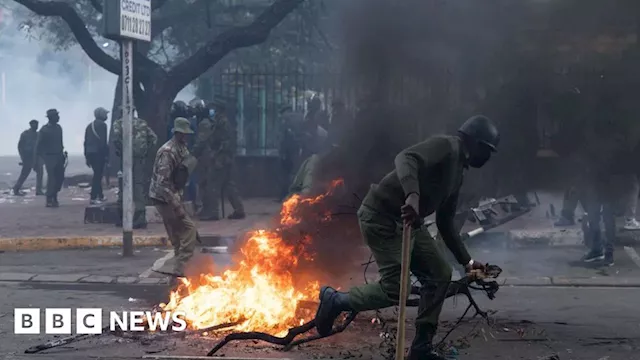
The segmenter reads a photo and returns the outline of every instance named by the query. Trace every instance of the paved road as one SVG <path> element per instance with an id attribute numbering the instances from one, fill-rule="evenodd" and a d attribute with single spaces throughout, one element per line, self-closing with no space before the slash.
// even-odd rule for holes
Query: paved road
<path id="1" fill-rule="evenodd" d="M 586 288 L 503 288 L 493 302 L 478 296 L 482 308 L 499 310 L 493 317 L 495 323 L 491 326 L 477 319 L 465 323 L 449 337 L 452 341 L 470 340 L 466 348 L 460 347 L 460 360 L 519 359 L 535 360 L 555 352 L 559 353 L 561 359 L 625 360 L 638 359 L 640 317 L 636 305 L 640 298 L 640 289 L 620 288 L 608 289 Z M 26 348 L 50 340 L 51 336 L 35 335 L 13 335 L 13 307 L 67 307 L 100 306 L 106 309 L 129 309 L 148 305 L 163 297 L 164 288 L 158 286 L 148 287 L 137 285 L 36 284 L 0 283 L 0 295 L 4 300 L 0 306 L 0 350 L 0 355 L 7 359 L 28 358 L 21 354 Z M 215 339 L 196 337 L 178 338 L 156 337 L 135 339 L 110 336 L 103 336 L 93 340 L 87 340 L 58 349 L 37 358 L 64 359 L 77 359 L 95 357 L 114 357 L 135 358 L 151 353 L 190 355 L 202 355 L 215 343 Z M 372 325 L 370 321 L 375 314 L 365 313 L 345 333 L 295 349 L 286 356 L 295 359 L 312 359 L 325 358 L 344 359 L 356 357 L 381 359 L 380 350 L 379 325 Z M 243 342 L 229 345 L 220 352 L 226 356 L 277 357 L 283 355 L 269 346 L 261 343 Z M 466 304 L 464 298 L 446 302 L 441 329 L 441 335 L 462 312 Z M 139 300 L 134 304 L 129 301 L 130 296 Z M 409 318 L 415 316 L 410 310 Z M 414 327 L 409 323 L 409 332 Z"/>

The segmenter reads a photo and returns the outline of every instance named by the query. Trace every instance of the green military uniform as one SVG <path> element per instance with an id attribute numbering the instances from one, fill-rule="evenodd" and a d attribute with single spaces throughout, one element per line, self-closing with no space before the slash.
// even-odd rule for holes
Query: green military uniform
<path id="1" fill-rule="evenodd" d="M 38 124 L 38 120 L 31 120 L 30 122 L 31 128 L 23 132 L 20 137 L 18 144 L 18 150 L 22 164 L 22 169 L 19 177 L 13 189 L 15 195 L 25 195 L 20 190 L 32 170 L 34 170 L 36 174 L 36 195 L 42 195 L 43 175 L 43 164 L 41 159 L 35 153 L 38 134 L 37 130 Z"/>
<path id="2" fill-rule="evenodd" d="M 423 218 L 436 211 L 437 225 L 443 239 L 460 264 L 468 263 L 471 259 L 455 229 L 454 222 L 458 196 L 466 166 L 465 156 L 461 148 L 461 141 L 458 137 L 437 136 L 403 151 L 395 158 L 396 169 L 384 177 L 379 185 L 373 185 L 363 202 L 358 212 L 359 223 L 365 242 L 369 246 L 378 265 L 381 278 L 379 282 L 351 288 L 349 293 L 350 305 L 355 311 L 363 311 L 389 307 L 398 303 L 401 267 L 401 223 L 400 210 L 405 200 L 405 194 L 416 193 L 420 196 L 419 216 Z M 411 271 L 420 281 L 423 286 L 432 285 L 435 299 L 446 294 L 452 271 L 449 265 L 438 250 L 436 244 L 425 229 L 412 232 L 412 247 Z M 436 326 L 442 305 L 427 306 L 425 297 L 421 297 L 416 323 Z"/>
<path id="3" fill-rule="evenodd" d="M 210 138 L 210 146 L 212 153 L 211 158 L 212 166 L 208 167 L 209 172 L 206 177 L 212 180 L 212 184 L 208 186 L 205 195 L 206 200 L 202 200 L 211 204 L 212 218 L 219 218 L 219 214 L 221 195 L 224 193 L 235 211 L 228 218 L 243 218 L 245 214 L 244 208 L 235 182 L 232 177 L 232 173 L 236 150 L 236 134 L 224 111 L 224 103 L 219 101 L 215 103 L 217 111 L 212 121 L 212 126 Z"/>
<path id="4" fill-rule="evenodd" d="M 161 147 L 156 153 L 149 191 L 149 195 L 162 218 L 169 238 L 174 248 L 175 259 L 174 274 L 182 275 L 186 264 L 193 255 L 197 239 L 197 231 L 194 223 L 186 211 L 182 202 L 182 189 L 185 185 L 187 176 L 182 176 L 182 180 L 176 183 L 176 171 L 180 171 L 182 166 L 189 169 L 193 168 L 193 165 L 189 165 L 191 156 L 185 142 L 177 139 L 175 135 Z M 193 134 L 188 119 L 179 117 L 175 119 L 174 134 Z"/>
<path id="5" fill-rule="evenodd" d="M 47 187 L 46 191 L 47 203 L 47 207 L 58 207 L 59 205 L 57 197 L 58 193 L 61 189 L 64 179 L 66 157 L 63 144 L 63 134 L 61 126 L 58 124 L 59 118 L 58 110 L 53 109 L 47 110 L 48 123 L 43 126 L 38 133 L 38 137 L 36 143 L 36 155 L 42 158 L 47 172 Z"/>
<path id="6" fill-rule="evenodd" d="M 313 188 L 314 172 L 317 168 L 320 160 L 320 155 L 314 154 L 307 158 L 301 165 L 289 189 L 289 196 L 296 194 L 305 195 L 309 195 Z"/>
<path id="7" fill-rule="evenodd" d="M 149 153 L 155 146 L 157 142 L 157 136 L 144 119 L 134 118 L 132 125 L 132 144 L 133 160 L 132 164 L 134 215 L 133 224 L 133 228 L 142 228 L 146 226 L 147 180 L 146 170 L 149 157 Z M 122 169 L 122 135 L 122 119 L 119 119 L 114 122 L 112 136 L 117 155 L 120 157 L 120 169 Z M 122 178 L 119 178 L 119 184 L 118 203 L 120 211 L 120 215 L 122 215 Z"/>
<path id="8" fill-rule="evenodd" d="M 208 117 L 201 119 L 198 125 L 196 140 L 193 149 L 193 154 L 197 159 L 198 163 L 197 168 L 197 177 L 198 198 L 201 203 L 200 218 L 204 220 L 217 218 L 217 212 L 215 208 L 215 202 L 212 202 L 212 196 L 211 194 L 215 175 L 212 168 L 213 164 L 213 154 L 211 148 L 211 144 L 213 128 L 213 120 Z"/>

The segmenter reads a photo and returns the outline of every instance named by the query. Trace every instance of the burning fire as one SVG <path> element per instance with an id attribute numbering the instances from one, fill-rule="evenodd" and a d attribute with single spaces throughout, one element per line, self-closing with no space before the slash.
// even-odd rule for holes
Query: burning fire
<path id="1" fill-rule="evenodd" d="M 284 230 L 300 223 L 302 219 L 298 213 L 300 209 L 318 203 L 331 194 L 343 181 L 339 179 L 332 182 L 329 191 L 316 197 L 306 198 L 294 195 L 284 202 L 280 214 L 280 228 L 273 230 L 259 230 L 248 233 L 246 242 L 240 250 L 240 256 L 231 268 L 220 275 L 202 275 L 196 279 L 185 279 L 170 295 L 169 303 L 159 305 L 165 311 L 184 311 L 190 328 L 195 329 L 202 329 L 225 323 L 238 323 L 232 329 L 238 331 L 260 331 L 275 335 L 284 335 L 289 328 L 298 326 L 314 317 L 316 311 L 302 306 L 305 301 L 316 302 L 319 289 L 319 281 L 301 279 L 296 273 L 301 261 L 313 261 L 313 256 L 306 249 L 312 240 L 309 236 L 299 235 L 294 244 L 287 243 L 282 236 Z M 322 220 L 326 220 L 328 216 L 326 212 L 320 215 Z"/>

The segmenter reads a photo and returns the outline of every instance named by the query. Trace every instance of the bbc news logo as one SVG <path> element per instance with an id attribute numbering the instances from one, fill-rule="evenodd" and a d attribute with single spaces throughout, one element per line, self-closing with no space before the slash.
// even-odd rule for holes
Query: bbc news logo
<path id="1" fill-rule="evenodd" d="M 79 308 L 75 310 L 75 319 L 72 316 L 72 308 L 46 308 L 44 312 L 44 322 L 45 334 L 62 335 L 72 335 L 72 321 L 75 321 L 75 334 L 100 334 L 104 331 L 115 331 L 119 330 L 126 331 L 174 331 L 178 332 L 186 330 L 187 326 L 185 312 L 124 311 L 109 311 L 109 325 L 103 327 L 103 311 L 99 308 Z M 41 308 L 14 308 L 14 334 L 41 334 Z"/>

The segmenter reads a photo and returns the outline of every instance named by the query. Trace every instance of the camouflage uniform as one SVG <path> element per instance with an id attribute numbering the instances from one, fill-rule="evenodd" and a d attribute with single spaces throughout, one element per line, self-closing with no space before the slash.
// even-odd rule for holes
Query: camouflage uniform
<path id="1" fill-rule="evenodd" d="M 149 126 L 146 121 L 135 117 L 132 124 L 132 145 L 133 159 L 132 166 L 134 214 L 133 225 L 134 228 L 142 228 L 146 227 L 146 206 L 147 200 L 146 195 L 146 175 L 145 171 L 148 159 L 149 151 L 154 148 L 157 142 L 157 136 Z M 114 122 L 113 127 L 112 137 L 116 152 L 121 161 L 120 165 L 120 169 L 122 169 L 123 134 L 122 119 L 119 119 Z M 118 203 L 119 207 L 120 219 L 122 219 L 122 206 L 123 186 L 122 179 L 120 176 L 119 181 Z M 121 222 L 117 225 L 121 226 Z"/>
<path id="2" fill-rule="evenodd" d="M 47 172 L 46 207 L 59 207 L 57 195 L 61 189 L 64 179 L 66 155 L 64 151 L 63 140 L 63 134 L 61 126 L 58 124 L 59 118 L 58 110 L 53 109 L 47 110 L 47 116 L 50 121 L 40 129 L 36 143 L 36 155 L 42 158 Z"/>
<path id="3" fill-rule="evenodd" d="M 226 115 L 223 111 L 219 111 L 215 115 L 212 121 L 212 126 L 210 138 L 210 145 L 212 152 L 212 166 L 207 167 L 209 173 L 205 176 L 212 181 L 211 185 L 207 186 L 203 202 L 211 203 L 212 219 L 219 219 L 219 213 L 221 196 L 225 194 L 235 211 L 228 217 L 231 219 L 245 218 L 245 211 L 236 185 L 232 177 L 232 173 L 236 149 L 236 134 Z"/>
<path id="4" fill-rule="evenodd" d="M 13 189 L 15 195 L 25 195 L 20 190 L 33 169 L 36 173 L 36 195 L 42 195 L 43 171 L 43 164 L 40 158 L 35 154 L 35 150 L 38 134 L 37 129 L 38 123 L 36 119 L 29 122 L 32 127 L 21 134 L 18 144 L 18 150 L 22 164 L 22 169 L 19 177 Z"/>
<path id="5" fill-rule="evenodd" d="M 167 234 L 174 248 L 175 257 L 174 274 L 184 274 L 184 266 L 193 255 L 197 238 L 197 231 L 194 223 L 187 213 L 182 201 L 182 191 L 180 187 L 185 184 L 176 184 L 174 178 L 176 170 L 191 158 L 186 143 L 181 143 L 174 137 L 168 141 L 157 151 L 155 159 L 149 192 L 149 196 L 152 200 L 163 220 Z M 173 131 L 188 134 L 194 133 L 189 126 L 188 120 L 178 117 Z"/>

